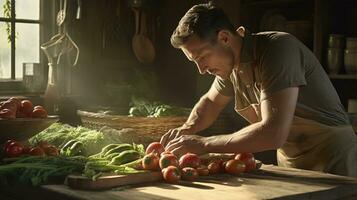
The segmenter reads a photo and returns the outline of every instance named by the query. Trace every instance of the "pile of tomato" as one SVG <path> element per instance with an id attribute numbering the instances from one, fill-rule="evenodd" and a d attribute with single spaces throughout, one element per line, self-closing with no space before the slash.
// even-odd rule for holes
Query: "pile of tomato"
<path id="1" fill-rule="evenodd" d="M 33 106 L 33 104 L 30 100 L 24 99 L 26 100 L 19 100 L 21 99 L 14 97 L 12 97 L 8 99 L 8 100 L 0 102 L 0 118 L 6 119 L 23 118 L 46 118 L 47 116 L 47 112 L 41 105 Z"/>
<path id="2" fill-rule="evenodd" d="M 248 172 L 256 168 L 256 162 L 253 153 L 239 153 L 235 155 L 232 159 L 209 159 L 201 160 L 199 156 L 195 154 L 191 153 L 187 153 L 183 155 L 179 158 L 170 152 L 166 151 L 162 145 L 158 142 L 153 142 L 148 146 L 146 150 L 146 154 L 142 160 L 142 167 L 143 169 L 156 171 L 161 170 L 163 177 L 166 182 L 172 183 L 176 183 L 181 179 L 189 181 L 193 181 L 197 179 L 198 176 L 206 176 L 210 174 L 224 173 L 228 173 L 233 175 L 237 175 L 241 173 Z"/>
<path id="3" fill-rule="evenodd" d="M 59 151 L 57 147 L 46 142 L 39 142 L 36 146 L 32 146 L 24 145 L 23 143 L 13 140 L 8 140 L 7 142 L 3 144 L 3 153 L 4 157 L 10 158 L 22 156 L 26 155 L 33 156 L 55 156 L 59 155 Z"/>

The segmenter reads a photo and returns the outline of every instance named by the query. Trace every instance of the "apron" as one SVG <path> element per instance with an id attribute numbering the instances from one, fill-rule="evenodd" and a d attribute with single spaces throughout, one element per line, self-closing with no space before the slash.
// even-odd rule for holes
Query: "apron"
<path id="1" fill-rule="evenodd" d="M 348 176 L 353 176 L 357 177 L 357 138 L 353 130 L 351 125 L 337 126 L 329 126 L 315 121 L 294 116 L 290 132 L 287 140 L 282 147 L 277 150 L 277 158 L 279 166 L 290 167 L 318 171 Z M 240 65 L 240 69 L 233 69 L 231 76 L 232 81 L 235 92 L 235 110 L 249 122 L 254 123 L 261 121 L 260 100 L 260 90 L 257 70 L 253 63 L 249 63 Z"/>
<path id="2" fill-rule="evenodd" d="M 292 125 L 290 133 L 287 140 L 281 148 L 277 150 L 277 158 L 279 166 L 299 168 L 336 174 L 347 176 L 352 176 L 357 177 L 357 138 L 352 128 L 350 125 L 336 126 L 330 126 L 311 120 L 295 116 Z"/>

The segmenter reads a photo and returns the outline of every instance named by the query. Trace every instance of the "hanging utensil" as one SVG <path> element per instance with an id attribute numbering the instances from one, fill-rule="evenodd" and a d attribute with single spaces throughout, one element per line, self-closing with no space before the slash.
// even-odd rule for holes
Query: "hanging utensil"
<path id="1" fill-rule="evenodd" d="M 77 6 L 76 19 L 80 19 L 81 17 L 82 12 L 81 14 L 82 11 L 81 9 L 82 7 L 82 0 L 77 0 Z"/>
<path id="2" fill-rule="evenodd" d="M 146 35 L 146 13 L 138 8 L 133 8 L 133 10 L 135 17 L 135 21 L 136 29 L 135 34 L 132 40 L 132 46 L 134 53 L 138 60 L 142 63 L 151 63 L 154 61 L 155 55 L 155 50 L 153 45 L 149 38 Z"/>
<path id="3" fill-rule="evenodd" d="M 76 56 L 74 61 L 72 64 L 73 66 L 77 64 L 78 59 L 80 51 L 77 45 L 72 39 L 67 32 L 66 27 L 67 4 L 67 0 L 60 0 L 60 9 L 57 15 L 56 21 L 58 28 L 58 33 L 54 36 L 47 42 L 41 45 L 41 49 L 43 50 L 46 55 L 48 59 L 49 72 L 48 77 L 48 82 L 44 97 L 45 106 L 49 114 L 54 114 L 58 113 L 58 109 L 59 101 L 61 94 L 58 87 L 58 65 L 60 61 L 62 55 L 71 51 L 74 49 L 76 52 Z"/>
<path id="4" fill-rule="evenodd" d="M 60 3 L 60 9 L 58 13 L 57 14 L 56 22 L 59 27 L 63 24 L 66 18 L 67 1 L 68 0 L 61 0 Z"/>

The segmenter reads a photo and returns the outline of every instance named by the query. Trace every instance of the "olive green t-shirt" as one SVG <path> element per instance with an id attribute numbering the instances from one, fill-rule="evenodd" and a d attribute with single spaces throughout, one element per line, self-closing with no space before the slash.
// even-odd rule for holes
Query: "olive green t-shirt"
<path id="1" fill-rule="evenodd" d="M 299 87 L 299 93 L 295 112 L 295 116 L 317 121 L 318 122 L 329 125 L 343 125 L 350 124 L 346 113 L 332 84 L 320 63 L 311 51 L 303 44 L 293 36 L 287 33 L 279 32 L 262 32 L 255 34 L 246 34 L 243 40 L 239 67 L 233 69 L 229 79 L 223 80 L 217 77 L 213 82 L 213 86 L 223 95 L 235 97 L 235 108 L 237 112 L 253 104 L 260 104 L 266 97 L 260 94 L 263 90 L 268 95 L 289 87 Z"/>

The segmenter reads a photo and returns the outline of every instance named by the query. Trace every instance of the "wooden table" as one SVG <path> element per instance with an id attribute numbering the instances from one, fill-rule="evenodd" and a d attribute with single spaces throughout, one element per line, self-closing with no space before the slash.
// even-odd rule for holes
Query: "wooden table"
<path id="1" fill-rule="evenodd" d="M 332 199 L 357 199 L 357 179 L 346 177 L 320 173 L 311 171 L 279 167 L 271 165 L 263 165 L 261 169 L 253 173 L 245 174 L 238 176 L 231 176 L 227 174 L 221 174 L 213 176 L 202 177 L 196 182 L 190 182 L 182 181 L 178 184 L 169 184 L 161 182 L 142 185 L 129 186 L 121 187 L 103 191 L 95 191 L 75 190 L 71 189 L 65 185 L 47 185 L 36 188 L 9 188 L 0 190 L 0 199 L 8 200 L 9 199 L 33 199 L 31 197 L 37 197 L 34 199 L 69 200 L 105 200 L 118 199 L 159 200 L 189 199 L 194 200 L 211 200 L 263 199 L 321 199 L 325 200 Z M 1 193 L 5 196 L 2 199 Z"/>

